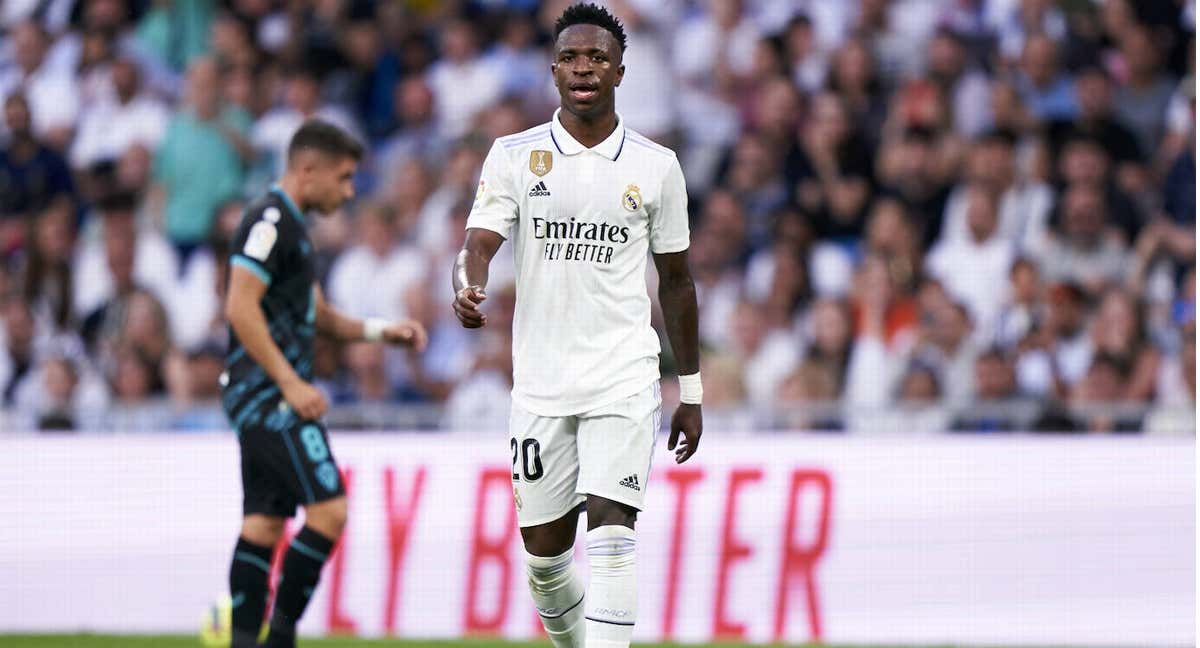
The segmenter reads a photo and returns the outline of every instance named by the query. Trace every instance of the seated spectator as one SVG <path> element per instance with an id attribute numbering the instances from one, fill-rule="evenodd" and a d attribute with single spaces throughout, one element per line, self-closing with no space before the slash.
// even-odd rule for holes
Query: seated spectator
<path id="1" fill-rule="evenodd" d="M 9 140 L 0 150 L 0 213 L 6 233 L 0 253 L 11 253 L 23 243 L 24 219 L 32 217 L 53 203 L 63 203 L 70 209 L 74 209 L 74 186 L 69 168 L 62 156 L 46 145 L 33 132 L 29 104 L 21 93 L 13 93 L 4 100 L 4 121 L 9 133 Z"/>
<path id="2" fill-rule="evenodd" d="M 287 163 L 287 149 L 292 137 L 306 119 L 317 118 L 338 126 L 351 133 L 357 134 L 358 128 L 352 116 L 338 106 L 321 102 L 319 81 L 314 73 L 307 68 L 297 67 L 287 71 L 282 104 L 269 110 L 256 121 L 250 130 L 249 137 L 257 157 L 257 165 L 269 170 L 272 177 L 280 177 Z"/>
<path id="3" fill-rule="evenodd" d="M 245 163 L 253 153 L 246 137 L 250 127 L 250 117 L 244 111 L 223 105 L 220 94 L 220 72 L 212 59 L 198 59 L 188 67 L 185 107 L 172 118 L 154 164 L 155 179 L 165 193 L 163 215 L 167 238 L 180 250 L 182 263 L 207 239 L 217 207 L 240 191 L 244 177 Z"/>
<path id="4" fill-rule="evenodd" d="M 1001 307 L 995 326 L 994 342 L 1002 348 L 1013 349 L 1023 340 L 1039 328 L 1045 316 L 1045 308 L 1043 300 L 1043 288 L 1036 263 L 1027 258 L 1021 257 L 1012 264 L 1009 273 L 1009 284 L 1006 293 L 1006 303 Z"/>
<path id="5" fill-rule="evenodd" d="M 155 229 L 138 227 L 135 196 L 127 193 L 112 193 L 98 202 L 96 211 L 100 217 L 100 238 L 82 241 L 75 251 L 73 265 L 76 270 L 72 308 L 78 317 L 87 318 L 137 287 L 148 290 L 160 299 L 169 300 L 179 289 L 178 278 L 178 263 L 174 249 Z M 118 272 L 130 272 L 128 277 L 118 276 Z M 196 299 L 197 294 L 188 294 L 188 299 Z"/>
<path id="6" fill-rule="evenodd" d="M 52 39 L 37 21 L 29 20 L 16 25 L 11 32 L 13 59 L 15 65 L 0 69 L 0 98 L 8 99 L 20 92 L 28 99 L 27 110 L 32 117 L 30 131 L 56 151 L 65 151 L 74 132 L 80 107 L 78 82 L 72 71 L 50 65 L 47 55 Z"/>
<path id="7" fill-rule="evenodd" d="M 7 408 L 14 405 L 16 392 L 21 383 L 34 367 L 36 361 L 35 352 L 35 341 L 37 329 L 32 309 L 17 292 L 7 292 L 0 295 L 0 404 Z"/>
<path id="8" fill-rule="evenodd" d="M 1159 350 L 1152 345 L 1146 335 L 1142 314 L 1146 309 L 1135 296 L 1122 289 L 1111 289 L 1102 295 L 1095 317 L 1091 324 L 1090 336 L 1094 357 L 1104 355 L 1120 367 L 1124 378 L 1124 388 L 1117 398 L 1130 402 L 1149 401 L 1153 395 L 1154 378 L 1161 356 Z"/>
<path id="9" fill-rule="evenodd" d="M 862 234 L 866 209 L 872 184 L 874 163 L 866 143 L 851 120 L 845 102 L 837 95 L 827 91 L 813 99 L 812 116 L 803 130 L 800 152 L 787 161 L 787 177 L 796 190 L 795 200 L 805 212 L 813 215 L 813 225 L 817 238 L 851 243 Z"/>
<path id="10" fill-rule="evenodd" d="M 935 245 L 926 259 L 926 270 L 943 284 L 950 295 L 967 306 L 976 325 L 977 334 L 984 337 L 990 336 L 996 319 L 1003 305 L 1005 284 L 1015 255 L 1012 242 L 998 232 L 997 202 L 994 194 L 982 184 L 972 184 L 965 195 L 969 238 L 944 240 Z"/>
<path id="11" fill-rule="evenodd" d="M 142 90 L 139 70 L 134 60 L 123 58 L 114 62 L 111 71 L 113 98 L 109 101 L 85 105 L 81 116 L 79 130 L 71 149 L 71 165 L 77 169 L 88 169 L 99 164 L 113 164 L 135 143 L 151 150 L 156 149 L 164 136 L 170 114 L 164 103 Z"/>
<path id="12" fill-rule="evenodd" d="M 1131 129 L 1114 113 L 1112 81 L 1101 66 L 1091 65 L 1078 72 L 1075 79 L 1075 89 L 1080 111 L 1074 120 L 1056 120 L 1047 125 L 1048 144 L 1053 159 L 1057 159 L 1067 143 L 1073 139 L 1083 137 L 1092 139 L 1103 147 L 1116 168 L 1116 177 L 1121 179 L 1120 184 L 1127 191 L 1141 182 L 1136 178 L 1145 172 L 1144 164 L 1147 159 Z"/>
<path id="13" fill-rule="evenodd" d="M 439 118 L 439 129 L 442 137 L 450 142 L 467 133 L 476 115 L 499 99 L 503 93 L 504 75 L 496 73 L 489 61 L 479 55 L 478 48 L 478 38 L 474 26 L 465 21 L 454 21 L 442 27 L 440 43 L 442 58 L 431 66 L 427 76 L 427 82 L 434 95 L 435 111 Z M 461 88 L 471 88 L 472 92 L 462 92 Z"/>
<path id="14" fill-rule="evenodd" d="M 1103 354 L 1095 357 L 1084 376 L 1072 390 L 1070 398 L 1071 413 L 1085 432 L 1137 432 L 1140 428 L 1140 417 L 1126 410 L 1123 397 L 1128 391 L 1128 368 L 1122 360 Z"/>
<path id="15" fill-rule="evenodd" d="M 1134 131 L 1143 155 L 1150 159 L 1157 151 L 1165 132 L 1167 107 L 1175 90 L 1175 82 L 1163 71 L 1163 58 L 1150 26 L 1136 25 L 1122 32 L 1118 40 L 1119 51 L 1126 75 L 1115 96 L 1115 113 Z"/>
<path id="16" fill-rule="evenodd" d="M 67 333 L 75 322 L 72 310 L 72 299 L 75 271 L 71 264 L 71 250 L 75 238 L 74 216 L 65 203 L 57 202 L 45 208 L 32 223 L 32 235 L 22 268 L 24 280 L 23 298 L 32 305 L 36 317 L 42 325 L 55 332 Z"/>
<path id="17" fill-rule="evenodd" d="M 741 380 L 750 403 L 761 406 L 768 406 L 772 403 L 781 381 L 797 367 L 801 347 L 791 329 L 772 327 L 769 318 L 762 313 L 762 305 L 742 300 L 738 305 L 730 324 L 732 329 L 733 345 L 730 351 L 743 369 Z"/>
<path id="18" fill-rule="evenodd" d="M 393 320 L 404 319 L 403 295 L 410 286 L 425 279 L 428 269 L 428 259 L 414 246 L 399 243 L 405 233 L 399 231 L 395 211 L 386 203 L 375 203 L 359 208 L 355 222 L 356 244 L 343 252 L 335 261 L 330 271 L 328 286 L 330 301 L 349 315 L 356 317 L 381 317 Z"/>
<path id="19" fill-rule="evenodd" d="M 972 337 L 972 321 L 967 308 L 963 304 L 950 300 L 942 300 L 930 311 L 922 314 L 922 324 L 917 343 L 910 356 L 924 366 L 934 370 L 945 403 L 952 406 L 960 406 L 970 402 L 974 389 L 974 367 L 978 351 L 978 344 Z"/>
<path id="20" fill-rule="evenodd" d="M 425 79 L 418 76 L 409 76 L 397 83 L 394 92 L 394 103 L 399 128 L 380 145 L 373 161 L 374 173 L 383 181 L 390 178 L 403 176 L 400 166 L 410 161 L 418 165 L 439 164 L 445 159 L 449 147 L 438 128 L 432 91 Z"/>
<path id="21" fill-rule="evenodd" d="M 835 370 L 823 362 L 806 360 L 793 372 L 787 375 L 780 384 L 772 402 L 775 406 L 786 410 L 780 414 L 783 420 L 774 421 L 775 425 L 799 430 L 834 431 L 846 429 L 837 411 L 839 385 Z"/>
<path id="22" fill-rule="evenodd" d="M 833 379 L 834 391 L 832 398 L 840 398 L 846 381 L 846 374 L 854 340 L 850 312 L 845 302 L 838 300 L 824 299 L 815 303 L 809 313 L 809 341 L 804 353 L 804 365 L 820 366 Z"/>
<path id="23" fill-rule="evenodd" d="M 1026 38 L 1021 56 L 1020 67 L 1016 80 L 1018 91 L 1034 117 L 1042 121 L 1074 119 L 1078 112 L 1078 104 L 1071 78 L 1060 71 L 1061 63 L 1057 46 L 1048 36 L 1036 34 Z"/>
<path id="24" fill-rule="evenodd" d="M 974 432 L 1014 431 L 1020 429 L 1020 412 L 1013 410 L 1018 396 L 1014 362 L 1012 357 L 1003 349 L 993 348 L 981 353 L 976 361 L 974 373 L 975 386 L 974 403 L 960 410 L 952 425 L 952 430 Z"/>
<path id="25" fill-rule="evenodd" d="M 1046 316 L 1040 325 L 1020 343 L 1017 367 L 1018 384 L 1022 393 L 1049 398 L 1060 396 L 1065 397 L 1071 387 L 1081 379 L 1091 361 L 1092 352 L 1086 324 L 1087 311 L 1085 294 L 1079 287 L 1071 284 L 1060 284 L 1051 288 L 1048 293 Z"/>
<path id="26" fill-rule="evenodd" d="M 1101 193 L 1097 188 L 1084 185 L 1072 185 L 1063 193 L 1060 210 L 1062 223 L 1051 235 L 1050 240 L 1038 257 L 1038 264 L 1042 275 L 1048 283 L 1073 283 L 1082 286 L 1088 293 L 1097 294 L 1107 285 L 1121 281 L 1128 269 L 1129 256 L 1117 233 L 1107 227 L 1107 206 Z"/>

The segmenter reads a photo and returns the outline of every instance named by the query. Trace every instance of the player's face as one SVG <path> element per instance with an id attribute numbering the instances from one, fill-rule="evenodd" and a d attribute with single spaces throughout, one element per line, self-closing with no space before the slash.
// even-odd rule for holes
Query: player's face
<path id="1" fill-rule="evenodd" d="M 314 209 L 324 214 L 332 213 L 355 196 L 353 177 L 357 168 L 357 163 L 353 158 L 347 157 L 333 158 L 321 155 L 310 171 L 310 203 Z"/>
<path id="2" fill-rule="evenodd" d="M 607 30 L 595 25 L 582 24 L 569 27 L 560 34 L 555 49 L 555 59 L 551 66 L 556 86 L 560 94 L 562 108 L 582 118 L 593 118 L 613 112 L 615 108 L 614 88 L 620 85 L 624 71 L 620 47 L 615 37 Z"/>

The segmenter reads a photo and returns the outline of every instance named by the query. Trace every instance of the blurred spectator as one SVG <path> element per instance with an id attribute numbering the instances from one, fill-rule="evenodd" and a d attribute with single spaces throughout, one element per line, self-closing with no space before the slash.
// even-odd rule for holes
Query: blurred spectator
<path id="1" fill-rule="evenodd" d="M 680 17 L 681 2 L 677 0 L 609 0 L 608 5 L 622 21 L 626 31 L 628 47 L 622 58 L 626 69 L 616 100 L 616 107 L 626 125 L 653 140 L 661 142 L 674 133 L 679 121 L 676 82 L 671 56 L 672 31 Z M 540 86 L 545 87 L 544 76 Z"/>
<path id="2" fill-rule="evenodd" d="M 961 136 L 972 140 L 992 126 L 990 103 L 991 88 L 987 76 L 973 66 L 964 37 L 952 29 L 941 29 L 930 42 L 928 53 L 929 76 L 939 86 L 949 102 L 954 119 L 954 129 Z"/>
<path id="3" fill-rule="evenodd" d="M 197 59 L 188 68 L 185 106 L 172 119 L 155 161 L 155 178 L 165 193 L 163 215 L 167 237 L 180 251 L 183 262 L 208 235 L 216 208 L 239 191 L 244 177 L 244 163 L 251 151 L 246 137 L 250 128 L 250 117 L 242 110 L 222 106 L 220 94 L 220 73 L 213 59 Z"/>
<path id="4" fill-rule="evenodd" d="M 792 81 L 797 88 L 807 93 L 812 93 L 820 89 L 827 75 L 828 60 L 818 43 L 811 19 L 805 14 L 800 14 L 792 19 L 783 35 L 785 53 L 792 72 Z"/>
<path id="5" fill-rule="evenodd" d="M 1108 283 L 1120 279 L 1128 269 L 1127 256 L 1124 247 L 1111 230 L 1106 229 L 1107 207 L 1100 192 L 1095 188 L 1083 185 L 1075 185 L 1066 189 L 1062 198 L 1060 227 L 1052 233 L 1039 259 L 1039 264 L 1043 278 L 1050 283 L 1069 282 L 1080 284 L 1090 293 L 1096 293 Z"/>
<path id="6" fill-rule="evenodd" d="M 325 82 L 325 91 L 331 102 L 348 108 L 371 142 L 379 141 L 394 129 L 393 89 L 400 76 L 400 59 L 384 39 L 374 13 L 372 3 L 350 3 L 352 14 L 348 22 L 340 26 L 337 36 L 341 43 L 346 65 L 331 72 Z"/>
<path id="7" fill-rule="evenodd" d="M 437 126 L 432 91 L 424 78 L 415 76 L 405 78 L 396 85 L 394 103 L 400 128 L 379 147 L 374 167 L 381 180 L 399 176 L 398 167 L 409 160 L 424 164 L 437 164 L 443 162 L 447 149 L 447 141 L 442 136 Z"/>
<path id="8" fill-rule="evenodd" d="M 483 59 L 486 65 L 501 76 L 501 97 L 518 97 L 530 105 L 540 107 L 546 84 L 546 72 L 549 62 L 543 49 L 537 47 L 537 34 L 532 17 L 518 11 L 511 11 L 503 17 L 496 42 L 487 52 Z"/>
<path id="9" fill-rule="evenodd" d="M 433 92 L 440 133 L 444 138 L 452 139 L 465 135 L 477 114 L 501 98 L 504 88 L 503 73 L 479 55 L 475 28 L 466 21 L 456 21 L 442 27 L 441 36 L 441 54 L 443 58 L 432 66 L 427 77 L 429 86 Z M 463 88 L 470 88 L 470 92 L 463 92 Z"/>
<path id="10" fill-rule="evenodd" d="M 1086 330 L 1086 295 L 1078 286 L 1070 284 L 1058 284 L 1049 291 L 1045 320 L 1023 342 L 1017 365 L 1020 392 L 1042 397 L 1064 396 L 1067 389 L 1082 377 L 1091 359 L 1092 353 Z"/>
<path id="11" fill-rule="evenodd" d="M 8 407 L 13 406 L 17 387 L 34 366 L 35 359 L 34 348 L 36 325 L 31 307 L 16 293 L 0 294 L 0 315 L 2 315 L 0 334 L 3 350 L 0 354 L 0 397 L 4 406 Z"/>
<path id="12" fill-rule="evenodd" d="M 75 272 L 71 264 L 71 250 L 73 246 L 75 233 L 73 213 L 61 201 L 47 207 L 31 221 L 31 231 L 22 269 L 24 278 L 23 297 L 33 308 L 40 325 L 56 332 L 67 332 L 74 323 L 72 301 Z"/>
<path id="13" fill-rule="evenodd" d="M 1087 137 L 1104 147 L 1116 168 L 1116 176 L 1124 177 L 1141 172 L 1143 163 L 1147 158 L 1130 127 L 1114 113 L 1112 82 L 1103 69 L 1097 66 L 1091 66 L 1079 72 L 1075 79 L 1075 90 L 1080 111 L 1074 120 L 1056 120 L 1047 125 L 1048 143 L 1056 160 L 1071 138 Z M 1132 182 L 1128 180 L 1121 185 L 1128 187 L 1132 186 Z"/>
<path id="14" fill-rule="evenodd" d="M 965 196 L 969 238 L 944 240 L 935 245 L 926 259 L 926 270 L 941 282 L 952 298 L 966 304 L 981 336 L 991 335 L 992 324 L 999 313 L 1005 299 L 1004 288 L 1015 255 L 1013 243 L 998 233 L 997 199 L 989 188 L 981 184 L 974 184 L 967 188 Z"/>
<path id="15" fill-rule="evenodd" d="M 101 237 L 81 241 L 74 253 L 73 264 L 75 275 L 73 299 L 73 312 L 85 322 L 107 303 L 126 295 L 135 287 L 145 288 L 163 299 L 169 298 L 178 288 L 178 264 L 174 250 L 157 231 L 138 227 L 135 197 L 126 193 L 113 193 L 97 204 Z M 196 299 L 199 295 L 192 293 L 187 298 Z"/>
<path id="16" fill-rule="evenodd" d="M 1042 285 L 1037 266 L 1032 260 L 1022 257 L 1013 262 L 1008 274 L 1009 283 L 1006 293 L 1006 300 L 997 317 L 995 327 L 994 343 L 1007 350 L 1015 348 L 1020 342 L 1039 328 L 1045 317 Z"/>
<path id="17" fill-rule="evenodd" d="M 843 99 L 837 94 L 826 92 L 813 98 L 812 115 L 801 137 L 801 148 L 788 162 L 788 177 L 796 188 L 796 200 L 805 211 L 813 215 L 813 227 L 818 238 L 846 241 L 861 236 L 866 207 L 872 186 L 873 164 L 866 144 L 850 117 Z"/>
<path id="18" fill-rule="evenodd" d="M 314 74 L 303 68 L 294 68 L 286 75 L 283 104 L 268 111 L 254 123 L 249 136 L 258 158 L 257 164 L 269 169 L 273 179 L 281 176 L 287 164 L 287 148 L 295 132 L 306 119 L 318 118 L 338 126 L 352 133 L 356 133 L 358 129 L 352 117 L 336 105 L 321 102 L 319 81 Z"/>
<path id="19" fill-rule="evenodd" d="M 1041 120 L 1074 119 L 1078 111 L 1075 89 L 1069 77 L 1061 71 L 1061 62 L 1057 45 L 1047 35 L 1035 34 L 1025 40 L 1021 56 L 1020 69 L 1016 78 L 1017 89 L 1033 116 Z"/>
<path id="20" fill-rule="evenodd" d="M 20 91 L 26 98 L 33 132 L 57 151 L 64 151 L 74 131 L 79 111 L 79 88 L 75 76 L 68 71 L 55 68 L 46 64 L 46 56 L 50 43 L 50 37 L 39 24 L 33 21 L 26 21 L 16 26 L 12 31 L 13 64 L 0 69 L 0 97 L 7 99 Z"/>
<path id="21" fill-rule="evenodd" d="M 168 2 L 157 0 L 142 17 L 137 29 L 138 44 L 141 49 L 176 73 L 181 73 L 191 65 L 193 61 L 207 52 L 214 7 L 212 0 L 172 0 Z"/>
<path id="22" fill-rule="evenodd" d="M 1167 107 L 1176 85 L 1162 70 L 1162 55 L 1154 42 L 1153 32 L 1147 27 L 1139 26 L 1125 30 L 1120 37 L 1119 46 L 1125 74 L 1124 84 L 1119 87 L 1115 96 L 1115 112 L 1135 133 L 1143 155 L 1150 158 L 1158 148 L 1164 134 Z"/>
<path id="23" fill-rule="evenodd" d="M 395 210 L 385 203 L 366 205 L 358 211 L 355 224 L 357 243 L 342 253 L 334 263 L 328 279 L 329 297 L 332 303 L 354 317 L 382 317 L 394 320 L 404 319 L 404 295 L 410 286 L 424 281 L 428 268 L 427 259 L 416 249 L 398 244 L 408 232 L 400 232 Z M 363 277 L 370 277 L 371 281 L 363 281 Z"/>
<path id="24" fill-rule="evenodd" d="M 22 226 L 20 216 L 30 217 L 57 201 L 61 206 L 73 207 L 73 184 L 69 168 L 61 155 L 43 144 L 33 132 L 29 105 L 22 94 L 17 93 L 8 96 L 4 103 L 4 120 L 10 134 L 6 145 L 0 149 L 0 218 L 4 219 L 6 228 Z M 20 238 L 12 239 L 13 234 L 8 234 L 4 242 L 6 247 L 1 252 L 7 253 L 20 246 Z"/>
<path id="25" fill-rule="evenodd" d="M 162 102 L 141 90 L 140 73 L 135 62 L 129 59 L 119 59 L 112 65 L 111 74 L 114 96 L 112 100 L 86 104 L 82 111 L 79 130 L 71 149 L 71 163 L 77 169 L 87 169 L 101 163 L 114 164 L 132 145 L 139 144 L 152 150 L 158 146 L 166 130 L 169 112 Z"/>

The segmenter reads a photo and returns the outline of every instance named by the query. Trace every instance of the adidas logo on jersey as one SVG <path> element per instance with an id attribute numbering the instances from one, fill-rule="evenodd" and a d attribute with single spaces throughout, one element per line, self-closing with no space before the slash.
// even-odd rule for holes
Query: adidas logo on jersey
<path id="1" fill-rule="evenodd" d="M 636 474 L 632 474 L 619 482 L 619 485 L 630 488 L 636 491 L 640 491 L 641 490 L 639 485 L 637 476 Z"/>
<path id="2" fill-rule="evenodd" d="M 529 193 L 529 197 L 547 197 L 551 195 L 543 180 L 532 187 Z"/>

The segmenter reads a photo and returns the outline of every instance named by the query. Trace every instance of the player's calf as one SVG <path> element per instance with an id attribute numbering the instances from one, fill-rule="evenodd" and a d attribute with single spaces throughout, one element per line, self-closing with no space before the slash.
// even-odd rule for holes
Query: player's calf
<path id="1" fill-rule="evenodd" d="M 636 618 L 637 600 L 635 562 L 636 542 L 633 527 L 637 511 L 631 507 L 590 495 L 588 502 L 589 530 L 587 534 L 587 547 L 591 574 L 585 611 L 587 642 L 587 648 L 628 648 Z"/>
<path id="2" fill-rule="evenodd" d="M 258 645 L 257 640 L 264 618 L 268 593 L 268 581 L 272 548 L 272 544 L 260 545 L 240 536 L 231 563 L 229 576 L 232 610 L 232 637 L 231 648 L 252 648 Z"/>
<path id="3" fill-rule="evenodd" d="M 291 648 L 295 646 L 296 625 L 303 614 L 319 581 L 321 571 L 346 523 L 346 501 L 344 496 L 306 507 L 306 524 L 293 539 L 283 559 L 282 571 L 270 624 L 270 631 L 265 645 L 269 648 Z"/>
<path id="4" fill-rule="evenodd" d="M 525 557 L 530 590 L 538 612 L 548 636 L 556 648 L 584 648 L 585 628 L 583 617 L 584 590 L 573 563 L 574 551 L 572 547 L 560 555 L 548 557 L 539 556 L 526 552 Z"/>

